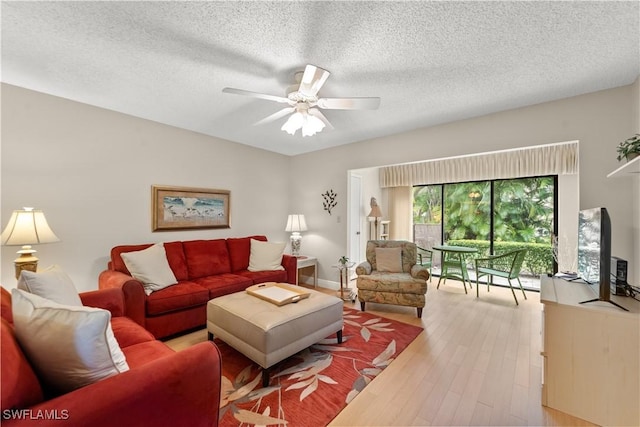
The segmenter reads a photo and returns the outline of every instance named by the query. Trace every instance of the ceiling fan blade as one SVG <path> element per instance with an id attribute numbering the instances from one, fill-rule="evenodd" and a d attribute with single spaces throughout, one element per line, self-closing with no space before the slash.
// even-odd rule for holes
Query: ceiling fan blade
<path id="1" fill-rule="evenodd" d="M 298 91 L 305 95 L 310 96 L 315 96 L 323 85 L 329 76 L 330 72 L 321 68 L 317 67 L 313 65 L 307 65 L 303 74 Z"/>
<path id="2" fill-rule="evenodd" d="M 338 109 L 349 110 L 368 109 L 373 110 L 378 108 L 380 104 L 380 98 L 376 97 L 364 97 L 360 98 L 319 98 L 316 105 L 324 109 Z"/>
<path id="3" fill-rule="evenodd" d="M 262 99 L 283 103 L 287 103 L 292 105 L 293 101 L 289 100 L 288 98 L 260 93 L 239 89 L 226 87 L 221 91 L 224 93 L 236 94 L 241 95 Z"/>
<path id="4" fill-rule="evenodd" d="M 256 125 L 260 125 L 275 121 L 295 111 L 295 107 L 287 107 L 253 124 Z"/>
<path id="5" fill-rule="evenodd" d="M 312 115 L 320 119 L 325 125 L 328 130 L 333 130 L 334 128 L 328 120 L 321 111 L 315 108 L 312 108 L 308 110 L 308 114 Z"/>

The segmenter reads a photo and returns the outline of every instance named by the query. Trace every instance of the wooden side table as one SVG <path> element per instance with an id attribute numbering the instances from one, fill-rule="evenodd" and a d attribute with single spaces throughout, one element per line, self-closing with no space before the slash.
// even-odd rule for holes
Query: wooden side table
<path id="1" fill-rule="evenodd" d="M 314 281 L 314 288 L 318 287 L 317 286 L 317 258 L 309 256 L 297 256 L 297 268 L 296 281 L 296 285 L 299 285 L 299 274 L 301 270 L 313 267 Z"/>

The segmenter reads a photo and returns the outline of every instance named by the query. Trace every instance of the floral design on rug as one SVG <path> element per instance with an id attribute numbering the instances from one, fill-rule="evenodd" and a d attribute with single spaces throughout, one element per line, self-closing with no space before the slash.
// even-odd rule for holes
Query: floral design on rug
<path id="1" fill-rule="evenodd" d="M 273 367 L 269 387 L 262 387 L 261 368 L 251 361 L 238 354 L 243 358 L 238 374 L 227 377 L 228 371 L 223 368 L 220 414 L 221 425 L 299 425 L 303 420 L 306 425 L 315 425 L 323 420 L 309 420 L 310 413 L 317 411 L 320 406 L 327 405 L 335 412 L 326 419 L 325 424 L 359 393 L 386 367 L 395 359 L 397 348 L 394 325 L 402 325 L 380 317 L 345 308 L 343 314 L 344 323 L 343 342 L 338 344 L 334 335 L 319 342 Z M 417 330 L 404 340 L 400 352 L 423 328 L 404 325 Z M 221 348 L 227 344 L 220 343 Z"/>

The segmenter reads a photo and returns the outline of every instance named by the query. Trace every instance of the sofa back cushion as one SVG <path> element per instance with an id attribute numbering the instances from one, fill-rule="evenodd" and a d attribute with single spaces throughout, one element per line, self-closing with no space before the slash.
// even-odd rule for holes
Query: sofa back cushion
<path id="1" fill-rule="evenodd" d="M 183 246 L 189 274 L 189 279 L 193 279 L 231 272 L 231 267 L 227 245 L 225 239 L 215 239 L 213 240 L 196 240 L 183 242 Z"/>
<path id="2" fill-rule="evenodd" d="M 183 281 L 188 279 L 188 270 L 185 253 L 183 247 L 183 243 L 179 241 L 174 242 L 165 242 L 164 247 L 166 252 L 166 256 L 172 271 L 178 281 Z M 121 256 L 122 252 L 131 252 L 143 250 L 149 248 L 153 244 L 142 244 L 138 245 L 123 245 L 112 248 L 111 253 L 111 269 L 120 272 L 131 275 L 124 262 Z"/>
<path id="3" fill-rule="evenodd" d="M 1 399 L 0 410 L 16 408 L 26 408 L 43 401 L 43 392 L 38 379 L 29 362 L 22 351 L 18 343 L 14 334 L 13 328 L 6 320 L 3 313 L 3 317 L 0 321 L 1 325 L 0 336 L 0 373 L 2 380 L 0 383 L 0 395 Z M 2 299 L 5 294 L 11 295 L 2 287 Z"/>
<path id="4" fill-rule="evenodd" d="M 243 271 L 248 269 L 250 257 L 251 239 L 267 242 L 266 236 L 258 235 L 240 238 L 229 238 L 226 240 L 231 264 L 231 272 Z"/>

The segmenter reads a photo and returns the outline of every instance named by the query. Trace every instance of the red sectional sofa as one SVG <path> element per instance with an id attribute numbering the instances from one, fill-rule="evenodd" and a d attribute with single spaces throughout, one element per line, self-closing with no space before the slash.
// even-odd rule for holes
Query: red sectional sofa
<path id="1" fill-rule="evenodd" d="M 41 383 L 17 341 L 14 332 L 10 293 L 1 287 L 1 345 L 0 350 L 1 386 L 1 423 L 3 427 L 22 426 L 106 427 L 111 426 L 156 426 L 181 425 L 209 427 L 217 425 L 221 387 L 221 362 L 219 350 L 212 342 L 203 342 L 176 353 L 139 325 L 124 316 L 125 308 L 124 297 L 120 289 L 107 289 L 81 293 L 80 297 L 84 305 L 107 309 L 112 313 L 111 324 L 114 335 L 124 354 L 130 369 L 63 395 L 51 396 Z"/>
<path id="2" fill-rule="evenodd" d="M 265 236 L 257 235 L 239 238 L 166 242 L 164 245 L 169 265 L 177 280 L 177 284 L 146 295 L 142 283 L 131 276 L 121 256 L 122 253 L 144 250 L 153 244 L 115 246 L 111 250 L 108 268 L 99 275 L 99 289 L 122 288 L 125 298 L 126 316 L 143 326 L 157 338 L 161 338 L 206 325 L 206 304 L 212 298 L 244 290 L 253 284 L 273 281 L 296 284 L 297 262 L 295 257 L 283 254 L 282 263 L 284 270 L 264 271 L 248 271 L 251 246 L 250 240 L 268 241 Z"/>

